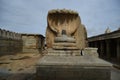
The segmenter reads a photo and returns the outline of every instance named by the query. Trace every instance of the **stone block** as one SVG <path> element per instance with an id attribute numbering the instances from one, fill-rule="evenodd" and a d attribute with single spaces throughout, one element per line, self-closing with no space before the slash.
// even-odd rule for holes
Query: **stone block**
<path id="1" fill-rule="evenodd" d="M 53 46 L 57 46 L 66 47 L 76 47 L 76 44 L 74 43 L 68 43 L 64 42 L 62 43 L 53 43 Z"/>
<path id="2" fill-rule="evenodd" d="M 40 60 L 37 65 L 36 74 L 37 80 L 110 80 L 111 76 L 111 70 L 110 70 L 112 65 L 110 63 L 106 62 L 103 60 L 97 58 L 89 57 L 90 58 L 83 56 L 66 56 L 68 57 L 64 56 L 45 56 L 41 59 Z"/>
<path id="3" fill-rule="evenodd" d="M 79 48 L 75 47 L 66 47 L 62 46 L 64 47 L 58 46 L 53 46 L 53 49 L 60 50 L 79 50 Z"/>
<path id="4" fill-rule="evenodd" d="M 87 47 L 87 49 L 86 47 L 83 51 L 83 55 L 87 56 L 91 56 L 98 57 L 98 51 L 97 53 L 98 48 Z"/>
<path id="5" fill-rule="evenodd" d="M 53 56 L 51 55 L 56 56 L 54 55 L 59 56 L 80 56 L 81 55 L 80 52 L 82 51 L 78 50 L 58 50 L 48 49 L 47 53 L 48 52 L 46 55 L 50 55 Z"/>

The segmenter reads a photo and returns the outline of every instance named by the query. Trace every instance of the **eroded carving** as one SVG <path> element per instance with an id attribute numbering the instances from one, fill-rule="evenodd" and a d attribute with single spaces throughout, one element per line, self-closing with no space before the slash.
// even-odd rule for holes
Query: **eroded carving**
<path id="1" fill-rule="evenodd" d="M 68 41 L 73 40 L 73 43 L 75 39 L 75 41 L 76 47 L 80 49 L 84 49 L 87 45 L 87 33 L 84 25 L 80 23 L 82 22 L 81 21 L 80 17 L 77 12 L 70 10 L 63 9 L 61 10 L 52 10 L 48 12 L 47 21 L 47 25 L 46 36 L 46 40 L 47 48 L 53 48 L 53 46 L 55 42 L 59 37 L 60 39 L 59 40 L 63 38 L 64 41 L 66 38 Z M 64 34 L 64 39 L 63 37 Z M 61 36 L 62 38 L 60 38 Z"/>

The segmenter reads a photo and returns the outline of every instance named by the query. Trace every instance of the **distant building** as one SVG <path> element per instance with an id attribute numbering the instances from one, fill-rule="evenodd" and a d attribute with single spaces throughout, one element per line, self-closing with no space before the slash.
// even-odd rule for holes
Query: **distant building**
<path id="1" fill-rule="evenodd" d="M 107 34 L 103 34 L 91 37 L 88 38 L 88 42 L 90 47 L 97 47 L 98 49 L 99 57 L 109 60 L 118 62 L 119 64 L 120 62 L 120 29 L 116 30 L 117 31 L 110 32 L 108 29 L 106 30 Z M 107 32 L 109 31 L 109 33 Z"/>
<path id="2" fill-rule="evenodd" d="M 23 42 L 23 52 L 29 52 L 38 53 L 42 51 L 44 47 L 44 45 L 45 39 L 44 41 L 45 37 L 39 34 L 21 34 Z"/>
<path id="3" fill-rule="evenodd" d="M 20 52 L 27 53 L 25 52 L 30 53 L 41 53 L 44 48 L 45 50 L 45 37 L 43 35 L 37 34 L 28 34 L 18 33 L 2 29 L 0 29 L 0 56 L 5 55 L 9 55 L 11 54 L 22 53 Z"/>

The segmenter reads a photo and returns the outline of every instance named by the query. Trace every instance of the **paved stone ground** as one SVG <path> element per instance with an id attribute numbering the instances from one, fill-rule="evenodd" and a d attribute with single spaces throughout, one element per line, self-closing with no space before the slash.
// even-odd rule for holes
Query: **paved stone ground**
<path id="1" fill-rule="evenodd" d="M 113 68 L 111 71 L 112 71 L 111 76 L 111 80 L 120 80 L 120 69 Z"/>
<path id="2" fill-rule="evenodd" d="M 36 66 L 35 66 L 38 61 L 42 56 L 39 54 L 34 53 L 30 53 L 24 54 L 26 53 L 21 54 L 23 53 L 19 53 L 15 55 L 8 55 L 0 57 L 0 80 L 35 80 L 35 74 Z M 111 72 L 112 70 L 111 76 L 111 80 L 120 80 L 120 69 L 114 68 L 112 68 Z"/>
<path id="3" fill-rule="evenodd" d="M 8 55 L 0 57 L 0 80 L 27 80 L 27 78 L 30 80 L 32 74 L 32 76 L 35 74 L 36 70 L 36 63 L 42 56 L 40 54 L 34 53 L 18 53 L 20 54 L 12 55 Z"/>

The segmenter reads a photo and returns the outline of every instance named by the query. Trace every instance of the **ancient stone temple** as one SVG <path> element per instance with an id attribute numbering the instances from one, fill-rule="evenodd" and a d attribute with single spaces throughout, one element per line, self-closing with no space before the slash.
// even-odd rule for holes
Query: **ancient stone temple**
<path id="1" fill-rule="evenodd" d="M 49 50 L 48 53 L 50 56 L 51 54 L 58 55 L 80 55 L 80 50 L 83 50 L 87 45 L 87 33 L 85 28 L 83 24 L 81 24 L 81 20 L 80 17 L 77 12 L 71 10 L 67 10 L 63 9 L 64 10 L 52 10 L 48 12 L 47 21 L 48 27 L 47 25 L 46 36 L 46 41 L 47 47 L 48 49 L 52 49 L 53 50 Z"/>
<path id="2" fill-rule="evenodd" d="M 64 9 L 60 10 L 52 10 L 48 12 L 47 21 L 48 25 L 46 31 L 46 39 L 47 49 L 48 53 L 45 56 L 40 59 L 37 65 L 36 74 L 36 80 L 110 80 L 110 76 L 111 74 L 110 70 L 111 64 L 102 60 L 98 58 L 97 48 L 91 48 L 87 47 L 87 33 L 84 25 L 82 24 L 81 23 L 80 17 L 77 12 L 71 10 L 67 10 Z"/>

